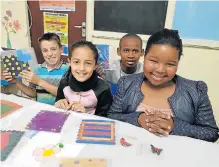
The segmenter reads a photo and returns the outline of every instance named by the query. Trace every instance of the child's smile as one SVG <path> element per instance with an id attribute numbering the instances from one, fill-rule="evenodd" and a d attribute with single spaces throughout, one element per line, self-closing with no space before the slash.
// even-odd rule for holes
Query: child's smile
<path id="1" fill-rule="evenodd" d="M 92 75 L 94 70 L 95 70 L 96 65 L 96 61 L 95 61 L 93 52 L 87 47 L 86 46 L 82 46 L 75 49 L 72 53 L 72 57 L 70 61 L 71 66 L 71 70 L 72 74 L 75 78 L 76 80 L 80 82 L 84 82 L 88 80 Z"/>

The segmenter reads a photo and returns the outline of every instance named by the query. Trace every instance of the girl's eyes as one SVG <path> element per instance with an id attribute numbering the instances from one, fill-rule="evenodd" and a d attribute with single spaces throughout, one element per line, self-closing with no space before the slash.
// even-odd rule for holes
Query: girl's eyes
<path id="1" fill-rule="evenodd" d="M 167 63 L 167 66 L 176 66 L 176 64 L 171 63 Z M 156 60 L 149 60 L 154 63 L 158 63 L 158 61 Z"/>
<path id="2" fill-rule="evenodd" d="M 77 61 L 73 61 L 74 64 L 79 64 L 81 62 Z M 89 62 L 86 62 L 86 65 L 90 65 L 88 66 L 93 65 Z"/>
<path id="3" fill-rule="evenodd" d="M 74 64 L 78 64 L 80 62 L 78 61 L 73 61 Z"/>
<path id="4" fill-rule="evenodd" d="M 158 61 L 154 60 L 149 60 L 154 63 L 158 63 Z"/>
<path id="5" fill-rule="evenodd" d="M 169 63 L 166 65 L 171 66 L 175 66 L 175 64 Z"/>

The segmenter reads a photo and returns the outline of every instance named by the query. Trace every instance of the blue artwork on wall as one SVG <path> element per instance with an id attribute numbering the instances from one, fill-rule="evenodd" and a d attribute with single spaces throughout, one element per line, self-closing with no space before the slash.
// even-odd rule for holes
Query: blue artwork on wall
<path id="1" fill-rule="evenodd" d="M 108 69 L 109 67 L 109 45 L 100 44 L 96 44 L 97 50 L 98 48 L 99 57 L 98 61 L 103 69 Z"/>
<path id="2" fill-rule="evenodd" d="M 185 39 L 193 39 L 210 40 L 219 41 L 219 1 L 176 1 L 175 13 L 174 16 L 173 25 L 173 29 L 175 29 L 179 30 L 180 36 Z"/>

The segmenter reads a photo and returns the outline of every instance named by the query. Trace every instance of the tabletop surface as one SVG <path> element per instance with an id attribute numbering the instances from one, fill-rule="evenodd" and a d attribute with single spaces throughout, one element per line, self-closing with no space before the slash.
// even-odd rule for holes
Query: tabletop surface
<path id="1" fill-rule="evenodd" d="M 18 144 L 14 149 L 6 160 L 0 163 L 4 167 L 29 167 L 58 166 L 56 162 L 60 159 L 65 158 L 96 158 L 107 159 L 107 167 L 135 167 L 133 166 L 141 167 L 145 166 L 156 167 L 161 165 L 170 167 L 172 166 L 183 167 L 187 166 L 200 167 L 211 167 L 218 166 L 219 152 L 219 144 L 207 142 L 186 137 L 174 136 L 171 135 L 167 137 L 158 137 L 143 129 L 120 121 L 115 121 L 115 127 L 116 145 L 83 144 L 75 143 L 81 122 L 84 119 L 109 120 L 109 119 L 88 114 L 71 112 L 64 124 L 60 133 L 30 131 L 25 128 L 34 116 L 42 110 L 62 112 L 67 112 L 49 105 L 32 101 L 28 99 L 19 97 L 12 95 L 1 94 L 1 99 L 13 102 L 23 106 L 22 108 L 11 114 L 1 119 L 0 123 L 1 130 L 10 130 L 25 131 L 25 133 Z M 59 153 L 55 154 L 57 161 L 53 161 L 53 165 L 43 164 L 42 161 L 37 161 L 33 155 L 34 148 L 43 147 L 47 145 L 55 145 L 62 142 L 64 146 Z M 151 144 L 163 150 L 159 156 L 151 152 Z M 120 144 L 120 138 L 124 138 L 132 144 L 130 147 L 125 147 Z"/>

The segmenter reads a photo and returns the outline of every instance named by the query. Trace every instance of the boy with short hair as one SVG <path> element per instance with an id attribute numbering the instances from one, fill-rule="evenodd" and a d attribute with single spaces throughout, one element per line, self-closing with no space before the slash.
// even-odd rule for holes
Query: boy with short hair
<path id="1" fill-rule="evenodd" d="M 142 48 L 142 40 L 138 35 L 129 33 L 129 34 L 124 35 L 120 40 L 119 44 L 119 48 L 117 48 L 117 53 L 121 58 L 121 60 L 116 60 L 112 63 L 114 66 L 115 70 L 106 70 L 105 73 L 105 79 L 111 83 L 112 84 L 117 84 L 119 80 L 122 76 L 126 76 L 131 74 L 135 74 L 139 73 L 143 71 L 143 64 L 139 62 L 140 57 L 143 56 L 144 52 L 144 51 Z"/>
<path id="2" fill-rule="evenodd" d="M 61 55 L 63 51 L 63 50 L 60 39 L 58 35 L 54 33 L 46 33 L 41 37 L 39 39 L 39 44 L 45 61 L 43 64 L 39 64 L 35 69 L 34 72 L 25 70 L 24 69 L 21 73 L 23 79 L 30 83 L 30 86 L 27 86 L 20 81 L 12 77 L 10 73 L 6 72 L 3 72 L 4 79 L 11 83 L 16 85 L 22 92 L 28 96 L 37 98 L 37 101 L 53 105 L 54 104 L 57 93 L 57 89 L 60 81 L 62 77 L 67 70 L 69 66 L 65 64 L 61 61 Z"/>

